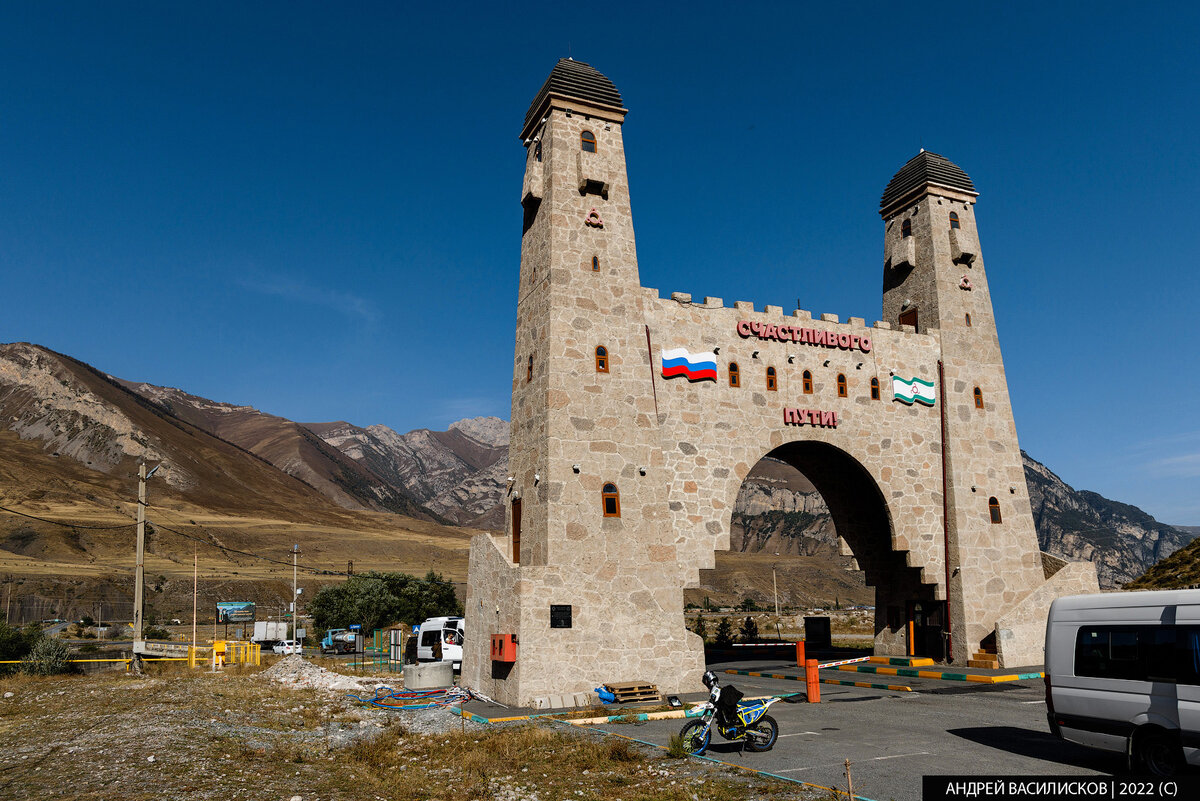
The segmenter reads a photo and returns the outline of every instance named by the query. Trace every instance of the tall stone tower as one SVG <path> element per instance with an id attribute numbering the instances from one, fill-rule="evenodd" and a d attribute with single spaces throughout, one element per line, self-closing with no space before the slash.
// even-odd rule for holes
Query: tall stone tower
<path id="1" fill-rule="evenodd" d="M 893 177 L 882 196 L 880 212 L 885 222 L 883 319 L 895 326 L 911 325 L 919 332 L 939 336 L 943 377 L 938 392 L 944 408 L 947 509 L 949 598 L 956 662 L 965 659 L 964 646 L 987 642 L 1003 612 L 1045 580 L 1029 500 L 985 269 L 980 251 L 974 209 L 978 194 L 968 175 L 945 157 L 922 150 Z"/>
<path id="2" fill-rule="evenodd" d="M 524 216 L 518 298 L 506 537 L 491 548 L 472 547 L 466 625 L 474 632 L 511 632 L 518 639 L 519 659 L 513 664 L 490 661 L 489 643 L 478 636 L 463 661 L 467 683 L 487 694 L 514 703 L 592 686 L 590 676 L 647 681 L 676 692 L 680 675 L 703 673 L 700 639 L 686 630 L 653 396 L 648 391 L 651 367 L 621 130 L 626 111 L 613 82 L 585 63 L 561 59 L 528 109 L 521 137 L 527 152 L 522 197 Z"/>

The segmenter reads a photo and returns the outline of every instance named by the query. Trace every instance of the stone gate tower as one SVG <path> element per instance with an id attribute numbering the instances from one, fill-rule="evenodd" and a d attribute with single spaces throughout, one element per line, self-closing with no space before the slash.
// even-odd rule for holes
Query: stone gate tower
<path id="1" fill-rule="evenodd" d="M 928 653 L 963 664 L 974 650 L 994 642 L 1003 664 L 1040 662 L 1041 633 L 1048 602 L 1061 593 L 1096 590 L 1092 565 L 1071 565 L 1051 575 L 1039 556 L 973 214 L 976 193 L 968 176 L 943 157 L 922 152 L 893 177 L 880 204 L 886 227 L 883 320 L 875 323 L 766 306 L 673 294 L 666 298 L 640 284 L 622 137 L 626 109 L 613 83 L 587 64 L 564 58 L 556 65 L 527 112 L 521 136 L 526 148 L 506 532 L 471 542 L 463 681 L 502 702 L 520 704 L 557 696 L 569 705 L 572 695 L 606 682 L 649 681 L 665 692 L 693 691 L 704 668 L 702 642 L 684 626 L 683 593 L 728 545 L 732 511 L 743 479 L 764 455 L 798 467 L 825 497 L 841 542 L 876 589 L 875 647 L 880 654 Z M 893 380 L 920 379 L 924 404 L 893 390 Z"/>

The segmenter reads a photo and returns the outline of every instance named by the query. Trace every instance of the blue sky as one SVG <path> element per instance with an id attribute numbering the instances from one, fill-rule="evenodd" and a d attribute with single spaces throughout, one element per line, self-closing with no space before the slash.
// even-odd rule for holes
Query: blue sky
<path id="1" fill-rule="evenodd" d="M 631 110 L 624 129 L 643 285 L 676 291 L 878 319 L 883 272 L 878 197 L 892 174 L 922 147 L 948 156 L 970 174 L 981 193 L 977 215 L 1022 446 L 1073 485 L 1141 506 L 1167 523 L 1200 524 L 1200 444 L 1195 309 L 1200 293 L 1196 190 L 1200 188 L 1198 12 L 1196 4 L 853 4 L 560 4 L 522 7 L 467 3 L 439 13 L 429 4 L 192 3 L 8 3 L 0 12 L 0 341 L 34 341 L 125 378 L 162 384 L 300 420 L 438 428 L 467 415 L 508 416 L 524 153 L 518 138 L 524 111 L 557 59 L 572 54 L 612 78 Z"/>

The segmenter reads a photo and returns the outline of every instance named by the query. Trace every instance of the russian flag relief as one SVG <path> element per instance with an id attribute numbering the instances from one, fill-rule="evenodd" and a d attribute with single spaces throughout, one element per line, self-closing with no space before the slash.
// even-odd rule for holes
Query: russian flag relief
<path id="1" fill-rule="evenodd" d="M 712 352 L 691 353 L 682 348 L 662 350 L 662 374 L 665 379 L 680 375 L 684 376 L 690 381 L 712 380 L 716 382 L 716 355 Z"/>

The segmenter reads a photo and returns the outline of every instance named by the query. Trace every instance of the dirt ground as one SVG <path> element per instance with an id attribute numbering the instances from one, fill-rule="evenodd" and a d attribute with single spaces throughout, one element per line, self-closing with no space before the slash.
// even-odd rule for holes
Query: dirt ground
<path id="1" fill-rule="evenodd" d="M 399 712 L 374 709 L 346 697 L 356 684 L 290 658 L 270 669 L 231 669 L 215 674 L 178 667 L 153 668 L 142 678 L 122 673 L 39 678 L 20 676 L 0 677 L 0 797 L 7 799 L 240 799 L 304 801 L 323 799 L 503 799 L 507 801 L 678 799 L 799 799 L 825 801 L 830 793 L 688 758 L 679 759 L 631 740 L 552 723 L 493 725 L 474 724 L 441 709 Z M 371 677 L 356 694 L 369 696 L 384 679 Z"/>

